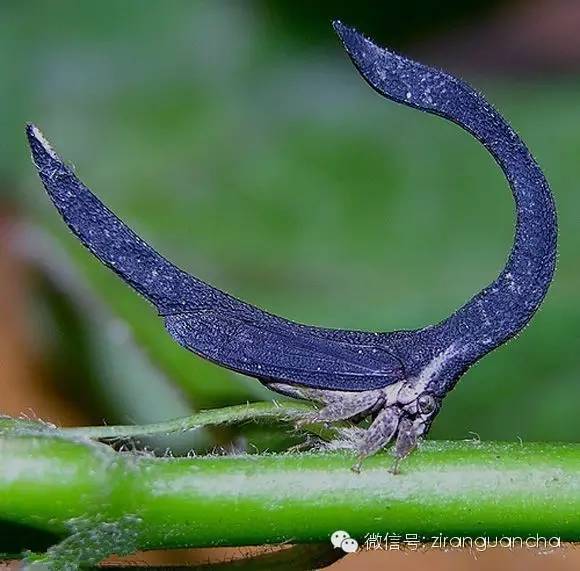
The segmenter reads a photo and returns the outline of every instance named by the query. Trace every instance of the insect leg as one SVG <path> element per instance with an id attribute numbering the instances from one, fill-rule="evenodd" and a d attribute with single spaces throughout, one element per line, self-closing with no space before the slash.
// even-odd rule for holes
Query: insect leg
<path id="1" fill-rule="evenodd" d="M 363 434 L 362 440 L 358 444 L 358 453 L 357 462 L 353 467 L 353 471 L 360 471 L 363 460 L 386 446 L 391 440 L 397 431 L 399 425 L 400 411 L 398 407 L 394 406 L 390 406 L 383 409 L 378 413 L 375 419 L 367 430 Z"/>

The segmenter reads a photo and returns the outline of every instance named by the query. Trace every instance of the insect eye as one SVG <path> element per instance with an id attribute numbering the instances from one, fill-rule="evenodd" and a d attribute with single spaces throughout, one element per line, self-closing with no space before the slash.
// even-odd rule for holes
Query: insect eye
<path id="1" fill-rule="evenodd" d="M 417 404 L 420 413 L 425 414 L 429 414 L 435 411 L 437 404 L 435 398 L 430 394 L 425 393 L 418 397 Z"/>

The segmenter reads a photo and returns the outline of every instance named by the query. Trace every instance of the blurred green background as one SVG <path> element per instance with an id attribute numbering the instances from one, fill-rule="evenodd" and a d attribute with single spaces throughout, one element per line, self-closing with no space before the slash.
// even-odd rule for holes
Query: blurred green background
<path id="1" fill-rule="evenodd" d="M 358 76 L 333 33 L 329 20 L 338 17 L 382 42 L 430 63 L 463 75 L 487 95 L 528 143 L 552 184 L 560 214 L 560 258 L 556 280 L 539 314 L 521 335 L 471 369 L 447 399 L 430 437 L 460 439 L 478 435 L 485 439 L 579 440 L 580 365 L 579 230 L 580 79 L 572 45 L 560 55 L 536 28 L 527 30 L 532 51 L 521 38 L 521 11 L 546 2 L 440 2 L 386 3 L 258 1 L 57 2 L 3 2 L 0 8 L 1 105 L 0 110 L 0 211 L 19 224 L 3 242 L 26 267 L 25 342 L 42 365 L 35 381 L 92 422 L 148 422 L 185 414 L 192 409 L 275 397 L 256 382 L 208 364 L 173 343 L 150 307 L 87 253 L 68 232 L 45 195 L 31 165 L 23 134 L 24 122 L 34 121 L 95 193 L 163 254 L 204 280 L 261 307 L 294 320 L 331 327 L 385 330 L 420 327 L 445 317 L 498 274 L 507 255 L 513 234 L 514 205 L 500 172 L 484 149 L 456 126 L 380 99 Z M 245 437 L 263 442 L 278 429 L 270 427 L 249 433 Z M 19 390 L 4 366 L 3 391 Z M 19 276 L 5 263 L 0 280 L 7 283 Z M 236 442 L 240 434 L 229 432 L 209 442 Z"/>

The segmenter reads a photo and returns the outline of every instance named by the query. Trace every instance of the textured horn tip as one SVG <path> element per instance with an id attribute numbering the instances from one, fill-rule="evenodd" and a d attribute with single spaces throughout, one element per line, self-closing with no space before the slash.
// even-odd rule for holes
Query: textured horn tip
<path id="1" fill-rule="evenodd" d="M 38 127 L 32 123 L 26 123 L 26 133 L 33 156 L 35 160 L 48 156 L 53 159 L 59 160 L 57 155 Z"/>
<path id="2" fill-rule="evenodd" d="M 366 37 L 354 28 L 346 26 L 339 19 L 332 22 L 335 31 L 339 37 L 346 51 L 357 68 L 368 81 L 372 70 L 367 68 L 371 63 L 373 68 L 375 62 L 380 58 L 389 57 L 393 55 L 390 51 L 377 45 L 370 39 Z"/>
<path id="3" fill-rule="evenodd" d="M 46 140 L 39 129 L 32 123 L 28 122 L 26 125 L 26 132 L 27 136 L 30 141 L 37 141 L 40 143 L 44 143 L 44 147 L 46 144 Z"/>
<path id="4" fill-rule="evenodd" d="M 343 43 L 347 45 L 351 43 L 355 38 L 363 38 L 354 28 L 349 27 L 344 24 L 339 20 L 333 20 L 332 24 L 333 28 Z"/>

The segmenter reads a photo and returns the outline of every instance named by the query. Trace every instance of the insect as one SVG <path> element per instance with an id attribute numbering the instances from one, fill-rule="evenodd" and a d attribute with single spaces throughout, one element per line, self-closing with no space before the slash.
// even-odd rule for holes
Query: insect
<path id="1" fill-rule="evenodd" d="M 507 177 L 515 200 L 517 215 L 514 243 L 504 268 L 496 279 L 445 320 L 418 330 L 372 332 L 318 328 L 290 321 L 261 310 L 207 284 L 179 268 L 160 255 L 101 203 L 54 151 L 34 125 L 26 126 L 32 157 L 47 192 L 70 229 L 95 256 L 156 307 L 170 335 L 185 348 L 220 365 L 255 378 L 281 394 L 320 402 L 323 407 L 304 418 L 308 421 L 328 421 L 373 419 L 368 428 L 358 430 L 355 445 L 359 461 L 393 441 L 396 462 L 411 452 L 428 431 L 443 399 L 472 364 L 519 332 L 535 314 L 552 280 L 556 262 L 557 224 L 553 198 L 544 175 L 521 139 L 481 95 L 457 78 L 381 48 L 354 30 L 337 21 L 333 25 L 356 68 L 373 89 L 388 99 L 448 119 L 471 133 L 492 155 Z"/>

